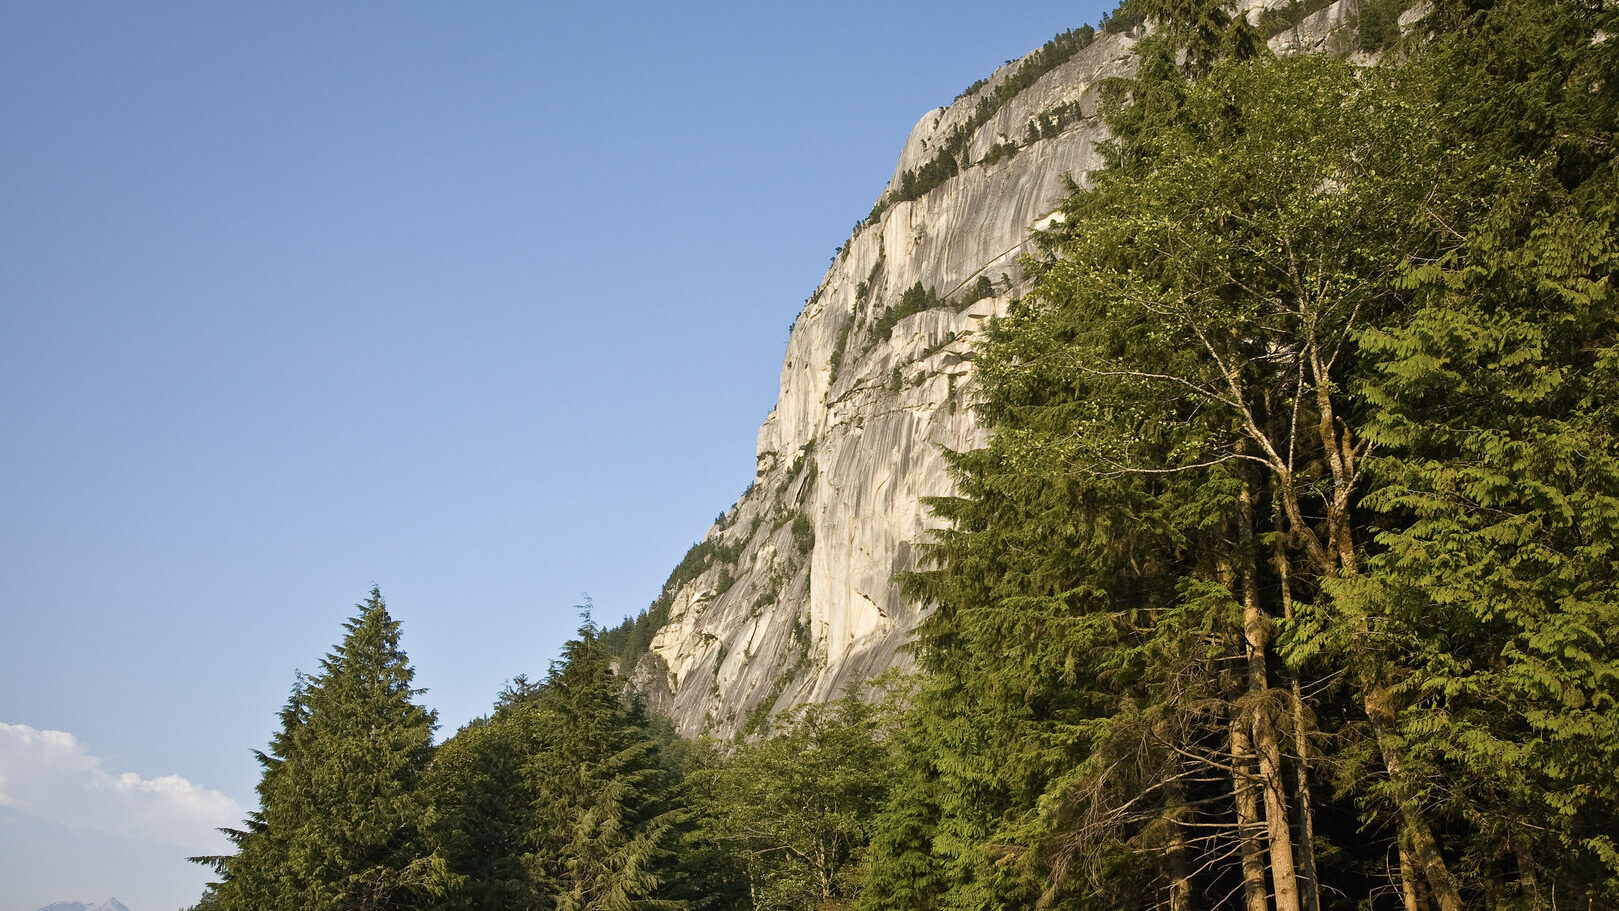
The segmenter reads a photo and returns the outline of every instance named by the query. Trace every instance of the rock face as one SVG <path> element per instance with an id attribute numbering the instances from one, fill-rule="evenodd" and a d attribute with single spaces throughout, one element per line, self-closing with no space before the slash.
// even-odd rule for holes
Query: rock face
<path id="1" fill-rule="evenodd" d="M 902 595 L 893 577 L 916 566 L 917 546 L 936 524 L 922 500 L 954 491 L 943 451 L 981 447 L 985 438 L 968 410 L 973 349 L 984 321 L 1022 293 L 1025 282 L 1017 259 L 1029 249 L 1030 231 L 1048 219 L 1068 193 L 1067 180 L 1083 181 L 1101 163 L 1096 145 L 1106 134 L 1097 112 L 1098 84 L 1133 67 L 1129 34 L 1105 34 L 1014 96 L 974 129 L 961 157 L 976 163 L 911 201 L 894 202 L 850 238 L 797 319 L 789 337 L 777 403 L 758 433 L 756 481 L 693 551 L 707 566 L 675 590 L 667 621 L 634 671 L 636 686 L 685 733 L 755 731 L 773 710 L 835 697 L 851 684 L 912 662 L 904 647 L 920 615 Z M 914 126 L 888 189 L 897 196 L 904 172 L 927 164 L 1021 63 L 1014 60 L 974 92 L 927 114 Z M 924 310 L 893 320 L 907 290 L 921 284 Z"/>
<path id="2" fill-rule="evenodd" d="M 906 172 L 916 175 L 950 143 L 952 132 L 970 129 L 957 159 L 972 163 L 912 200 L 880 204 L 847 242 L 795 322 L 788 342 L 777 403 L 758 433 L 756 481 L 710 530 L 671 582 L 668 618 L 633 671 L 635 686 L 685 734 L 758 733 L 774 710 L 834 698 L 853 684 L 913 662 L 905 647 L 922 610 L 903 597 L 894 577 L 917 566 L 918 547 L 937 524 L 923 499 L 954 492 L 944 451 L 979 448 L 986 438 L 970 414 L 972 360 L 985 321 L 1026 290 L 1019 257 L 1030 250 L 1032 231 L 1049 223 L 1073 181 L 1083 185 L 1102 163 L 1097 146 L 1107 135 L 1097 109 L 1102 81 L 1134 71 L 1136 34 L 1104 34 L 1000 104 L 995 91 L 1037 53 L 1005 65 L 976 90 L 924 115 L 909 134 L 884 200 L 905 196 Z M 1319 49 L 1345 17 L 1342 0 L 1271 42 L 1279 52 Z M 1279 0 L 1253 0 L 1251 14 Z"/>

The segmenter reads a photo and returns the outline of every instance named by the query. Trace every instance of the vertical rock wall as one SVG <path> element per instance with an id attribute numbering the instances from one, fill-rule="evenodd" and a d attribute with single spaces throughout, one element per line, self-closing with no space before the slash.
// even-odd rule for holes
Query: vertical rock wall
<path id="1" fill-rule="evenodd" d="M 1067 180 L 1082 181 L 1100 163 L 1096 143 L 1106 137 L 1096 109 L 1099 81 L 1129 71 L 1131 37 L 1101 34 L 1092 44 L 1005 103 L 971 135 L 966 157 L 980 163 L 996 144 L 1016 143 L 1015 154 L 969 167 L 915 200 L 895 203 L 850 238 L 797 319 L 789 337 L 777 403 L 758 433 L 756 482 L 704 537 L 708 568 L 675 591 L 667 622 L 635 670 L 635 680 L 653 707 L 674 719 L 681 733 L 757 731 L 772 710 L 834 697 L 850 684 L 912 661 L 904 647 L 919 617 L 918 608 L 902 598 L 893 576 L 915 566 L 917 546 L 935 524 L 922 499 L 954 491 L 942 451 L 980 447 L 985 440 L 968 407 L 973 350 L 984 322 L 1024 290 L 1018 257 L 1028 251 L 1030 231 L 1050 217 L 1067 193 Z M 903 172 L 932 160 L 952 129 L 970 120 L 979 101 L 1022 63 L 1003 66 L 982 88 L 922 117 L 903 148 L 890 190 L 898 190 Z M 949 302 L 905 317 L 883 337 L 881 315 L 917 283 Z M 992 281 L 993 295 L 961 307 L 982 276 Z M 1029 121 L 1046 116 L 1046 137 L 1033 138 Z"/>
<path id="2" fill-rule="evenodd" d="M 1083 185 L 1101 162 L 1097 145 L 1107 137 L 1097 109 L 1101 82 L 1133 71 L 1133 35 L 1100 33 L 1094 42 L 1002 104 L 969 137 L 964 158 L 976 162 L 916 199 L 892 204 L 852 235 L 796 320 L 788 342 L 777 403 L 758 433 L 756 481 L 708 532 L 702 545 L 703 568 L 673 591 L 668 620 L 634 670 L 635 685 L 685 734 L 759 732 L 772 711 L 835 697 L 850 685 L 912 662 L 904 647 L 921 615 L 902 595 L 893 578 L 916 565 L 918 546 L 936 524 L 922 500 L 954 492 L 943 451 L 979 448 L 986 438 L 970 414 L 972 360 L 984 323 L 1026 289 L 1018 257 L 1029 251 L 1031 231 L 1049 222 L 1073 181 Z M 905 173 L 926 165 L 1023 61 L 1001 67 L 982 87 L 920 118 L 901 151 L 888 194 L 897 195 Z M 1270 41 L 1279 54 L 1330 50 L 1349 26 L 1354 0 L 1340 0 Z M 947 302 L 892 322 L 882 315 L 917 283 Z M 1243 9 L 1252 17 L 1283 0 L 1252 0 Z M 981 277 L 991 280 L 992 294 L 967 304 Z"/>

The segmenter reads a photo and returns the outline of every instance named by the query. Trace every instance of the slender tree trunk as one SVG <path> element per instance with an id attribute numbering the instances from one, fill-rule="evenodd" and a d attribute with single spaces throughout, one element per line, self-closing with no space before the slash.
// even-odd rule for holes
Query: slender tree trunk
<path id="1" fill-rule="evenodd" d="M 1182 791 L 1178 783 L 1169 787 L 1166 793 L 1170 803 L 1168 856 L 1169 870 L 1169 911 L 1192 911 L 1193 890 L 1186 842 L 1182 824 L 1186 810 Z"/>
<path id="2" fill-rule="evenodd" d="M 1300 911 L 1299 893 L 1278 737 L 1270 710 L 1267 663 L 1271 632 L 1269 619 L 1260 608 L 1257 590 L 1256 556 L 1252 551 L 1254 503 L 1251 486 L 1245 483 L 1238 495 L 1238 524 L 1248 690 L 1250 698 L 1246 712 L 1258 763 L 1261 792 L 1264 800 L 1271 876 L 1277 911 Z"/>
<path id="3" fill-rule="evenodd" d="M 1246 911 L 1269 911 L 1265 870 L 1264 823 L 1260 815 L 1259 798 L 1256 792 L 1256 775 L 1250 725 L 1245 711 L 1240 708 L 1242 687 L 1233 681 L 1221 687 L 1232 697 L 1228 731 L 1231 775 L 1244 900 Z M 1217 578 L 1227 591 L 1236 592 L 1236 581 L 1230 561 L 1222 557 L 1217 562 Z M 1234 631 L 1230 636 L 1229 655 L 1246 656 Z"/>
<path id="4" fill-rule="evenodd" d="M 1462 911 L 1462 901 L 1430 827 L 1410 797 L 1400 788 L 1404 780 L 1403 754 L 1386 729 L 1393 719 L 1392 699 L 1386 686 L 1375 682 L 1363 689 L 1363 704 L 1390 779 L 1395 784 L 1398 821 L 1403 832 L 1402 851 L 1409 849 L 1409 862 L 1420 872 L 1439 911 Z"/>
<path id="5" fill-rule="evenodd" d="M 1266 830 L 1260 818 L 1259 802 L 1253 780 L 1253 753 L 1247 725 L 1241 715 L 1232 717 L 1230 725 L 1230 740 L 1233 768 L 1233 787 L 1236 812 L 1244 898 L 1246 911 L 1268 911 L 1264 850 L 1261 834 Z"/>
<path id="6" fill-rule="evenodd" d="M 1298 832 L 1297 842 L 1302 911 L 1320 911 L 1319 881 L 1315 860 L 1313 825 L 1313 809 L 1310 791 L 1310 747 L 1307 731 L 1305 707 L 1299 681 L 1296 674 L 1290 682 L 1295 751 L 1297 758 L 1295 769 L 1295 802 Z M 1291 621 L 1295 618 L 1290 586 L 1290 564 L 1283 550 L 1281 538 L 1277 536 L 1275 563 L 1280 585 L 1284 619 Z"/>
<path id="7" fill-rule="evenodd" d="M 1280 756 L 1275 729 L 1265 713 L 1254 711 L 1257 733 L 1256 743 L 1270 848 L 1271 873 L 1277 911 L 1300 911 L 1300 896 L 1293 854 L 1292 835 L 1285 798 Z"/>
<path id="8" fill-rule="evenodd" d="M 1187 836 L 1180 826 L 1180 819 L 1185 813 L 1185 807 L 1176 806 L 1169 819 L 1169 911 L 1192 911 L 1192 864 L 1187 863 Z M 1171 791 L 1171 799 L 1180 800 L 1180 787 Z"/>
<path id="9" fill-rule="evenodd" d="M 1538 883 L 1538 878 L 1532 849 L 1527 838 L 1517 831 L 1510 834 L 1509 843 L 1517 864 L 1518 876 L 1523 894 L 1529 898 L 1529 907 L 1534 911 L 1541 911 L 1545 906 Z"/>
<path id="10" fill-rule="evenodd" d="M 824 843 L 818 845 L 817 856 L 817 870 L 823 901 L 829 901 L 833 896 L 833 885 L 830 867 L 830 859 L 826 847 Z"/>
<path id="11" fill-rule="evenodd" d="M 1405 911 L 1423 911 L 1418 890 L 1417 874 L 1412 860 L 1407 838 L 1402 834 L 1397 839 L 1402 895 Z"/>
<path id="12" fill-rule="evenodd" d="M 1458 890 L 1444 861 L 1430 827 L 1410 800 L 1402 799 L 1400 815 L 1410 839 L 1413 861 L 1421 870 L 1429 892 L 1441 911 L 1462 911 L 1463 906 Z"/>

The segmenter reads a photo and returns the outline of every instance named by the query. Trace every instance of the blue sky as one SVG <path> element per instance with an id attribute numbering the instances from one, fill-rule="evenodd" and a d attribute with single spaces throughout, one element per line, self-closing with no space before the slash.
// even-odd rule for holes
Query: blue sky
<path id="1" fill-rule="evenodd" d="M 1102 4 L 1068 3 L 124 4 L 0 2 L 0 598 L 0 911 L 117 895 L 135 911 L 168 911 L 194 899 L 206 875 L 178 858 L 212 848 L 207 827 L 253 805 L 256 764 L 297 668 L 312 669 L 374 581 L 404 624 L 404 644 L 447 732 L 486 709 L 506 678 L 542 675 L 588 592 L 604 624 L 645 607 L 683 552 L 752 479 L 754 433 L 774 401 L 787 328 L 841 243 L 884 185 L 908 129 L 929 109 L 1060 30 L 1098 20 Z"/>

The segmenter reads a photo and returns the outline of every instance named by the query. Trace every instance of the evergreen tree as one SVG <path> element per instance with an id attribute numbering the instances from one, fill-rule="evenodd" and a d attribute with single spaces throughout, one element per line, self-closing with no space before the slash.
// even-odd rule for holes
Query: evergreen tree
<path id="1" fill-rule="evenodd" d="M 852 898 L 858 885 L 859 862 L 871 837 L 871 822 L 886 798 L 894 760 L 886 728 L 890 712 L 886 704 L 870 705 L 854 694 L 827 705 L 813 705 L 790 711 L 772 720 L 776 735 L 753 743 L 737 743 L 719 750 L 691 773 L 694 794 L 702 795 L 712 838 L 743 859 L 749 905 L 758 911 L 836 907 Z"/>
<path id="2" fill-rule="evenodd" d="M 1194 907 L 1201 896 L 1225 896 L 1251 910 L 1330 906 L 1333 890 L 1363 896 L 1390 870 L 1405 908 L 1596 906 L 1614 895 L 1619 630 L 1613 554 L 1619 514 L 1615 279 L 1619 210 L 1613 151 L 1619 69 L 1612 4 L 1440 2 L 1426 23 L 1438 35 L 1398 65 L 1359 71 L 1333 60 L 1215 59 L 1220 16 L 1159 3 L 1160 37 L 1143 42 L 1141 70 L 1109 91 L 1110 168 L 1070 201 L 1033 272 L 1036 290 L 993 328 L 978 364 L 990 448 L 956 458 L 962 497 L 936 504 L 950 524 L 934 550 L 940 569 L 911 579 L 911 592 L 937 606 L 921 628 L 922 662 L 932 674 L 908 725 L 915 747 L 904 790 L 915 806 L 891 806 L 874 841 L 868 907 Z"/>
<path id="3" fill-rule="evenodd" d="M 1419 796 L 1450 820 L 1455 852 L 1465 859 L 1463 886 L 1485 896 L 1537 908 L 1619 895 L 1619 856 L 1612 830 L 1619 813 L 1619 671 L 1619 395 L 1619 309 L 1613 290 L 1619 271 L 1619 188 L 1613 154 L 1619 117 L 1618 55 L 1601 34 L 1619 24 L 1615 9 L 1574 3 L 1441 4 L 1434 15 L 1449 34 L 1406 69 L 1445 99 L 1443 127 L 1464 155 L 1432 201 L 1457 231 L 1445 250 L 1411 266 L 1403 281 L 1415 304 L 1408 320 L 1365 334 L 1367 434 L 1382 450 L 1368 465 L 1376 482 L 1367 503 L 1379 510 L 1380 547 L 1349 604 L 1377 616 L 1397 666 L 1396 698 L 1426 709 L 1407 716 L 1399 731 L 1426 784 Z"/>
<path id="4" fill-rule="evenodd" d="M 669 767 L 642 708 L 611 669 L 611 657 L 588 619 L 543 683 L 533 687 L 521 679 L 503 694 L 492 716 L 472 722 L 440 748 L 429 775 L 434 803 L 434 837 L 459 882 L 443 906 L 447 909 L 554 909 L 558 911 L 626 911 L 685 907 L 690 890 L 676 850 L 687 830 L 678 770 Z"/>
<path id="5" fill-rule="evenodd" d="M 656 742 L 649 736 L 644 710 L 612 671 L 610 659 L 587 618 L 576 639 L 568 643 L 537 700 L 544 735 L 537 752 L 523 766 L 539 836 L 538 849 L 526 859 L 534 876 L 554 885 L 557 911 L 617 911 L 682 907 L 684 903 L 670 898 L 677 868 L 672 849 L 677 844 L 684 815 L 677 798 L 678 779 L 659 759 Z"/>
<path id="6" fill-rule="evenodd" d="M 431 832 L 434 844 L 455 876 L 455 885 L 439 905 L 442 911 L 541 911 L 552 907 L 551 883 L 535 876 L 524 857 L 535 850 L 537 836 L 531 796 L 523 776 L 523 764 L 539 751 L 544 732 L 530 693 L 519 699 L 503 700 L 490 717 L 471 721 L 437 749 L 424 781 L 433 810 Z"/>
<path id="7" fill-rule="evenodd" d="M 244 911 L 359 911 L 424 907 L 443 890 L 446 879 L 441 859 L 423 849 L 419 828 L 427 806 L 417 782 L 431 755 L 435 714 L 414 703 L 413 671 L 399 645 L 399 624 L 388 615 L 381 593 L 375 587 L 355 617 L 346 622 L 344 640 L 322 660 L 320 674 L 298 678 L 281 716 L 282 728 L 259 757 L 265 771 L 258 787 L 260 806 L 242 831 L 233 833 L 239 853 L 220 859 L 219 907 Z"/>

